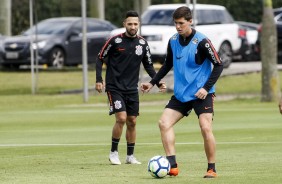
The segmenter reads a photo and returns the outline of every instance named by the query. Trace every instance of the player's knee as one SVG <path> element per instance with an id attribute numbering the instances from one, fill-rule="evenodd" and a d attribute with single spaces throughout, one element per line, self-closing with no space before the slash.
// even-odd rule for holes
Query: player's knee
<path id="1" fill-rule="evenodd" d="M 206 124 L 202 125 L 201 126 L 201 130 L 204 135 L 207 135 L 211 133 L 212 131 L 212 130 L 211 126 L 210 126 Z"/>
<path id="2" fill-rule="evenodd" d="M 119 117 L 116 119 L 116 123 L 122 125 L 124 125 L 126 121 L 126 118 L 124 117 Z"/>
<path id="3" fill-rule="evenodd" d="M 130 118 L 127 118 L 126 123 L 128 128 L 134 129 L 136 126 L 136 118 L 132 118 L 134 117 Z"/>
<path id="4" fill-rule="evenodd" d="M 162 119 L 159 119 L 158 125 L 159 125 L 160 130 L 167 130 L 169 127 L 167 123 Z"/>

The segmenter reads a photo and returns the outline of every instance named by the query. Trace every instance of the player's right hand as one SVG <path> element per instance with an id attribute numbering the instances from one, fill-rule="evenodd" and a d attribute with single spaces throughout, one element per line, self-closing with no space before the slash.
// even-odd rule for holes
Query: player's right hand
<path id="1" fill-rule="evenodd" d="M 104 88 L 104 84 L 102 82 L 98 82 L 97 81 L 96 86 L 95 88 L 97 92 L 101 93 L 102 92 Z"/>
<path id="2" fill-rule="evenodd" d="M 140 87 L 142 92 L 144 93 L 145 91 L 146 93 L 150 91 L 150 89 L 154 86 L 150 83 L 141 83 L 141 87 Z"/>

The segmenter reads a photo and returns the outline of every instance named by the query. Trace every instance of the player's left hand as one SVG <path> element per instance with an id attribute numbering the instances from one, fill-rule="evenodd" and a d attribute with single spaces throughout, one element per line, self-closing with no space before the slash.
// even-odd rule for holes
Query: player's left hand
<path id="1" fill-rule="evenodd" d="M 165 92 L 167 88 L 167 86 L 166 86 L 164 81 L 160 81 L 159 84 L 160 84 L 159 88 L 159 92 Z"/>
<path id="2" fill-rule="evenodd" d="M 203 100 L 204 99 L 205 99 L 208 94 L 208 93 L 204 88 L 200 88 L 195 95 L 196 97 Z"/>

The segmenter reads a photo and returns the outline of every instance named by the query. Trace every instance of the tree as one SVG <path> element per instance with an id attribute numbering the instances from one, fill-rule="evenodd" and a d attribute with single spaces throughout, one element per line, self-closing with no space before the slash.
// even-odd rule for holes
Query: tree
<path id="1" fill-rule="evenodd" d="M 11 22 L 10 24 L 11 18 L 11 1 L 9 0 L 4 0 L 0 1 L 0 34 L 9 35 L 11 34 Z"/>
<path id="2" fill-rule="evenodd" d="M 262 20 L 261 43 L 261 50 L 262 72 L 262 94 L 261 101 L 269 102 L 270 101 L 276 101 L 279 99 L 280 95 L 280 89 L 278 73 L 277 66 L 277 33 L 276 26 L 274 21 L 274 17 L 272 7 L 272 0 L 263 0 L 263 15 Z"/>

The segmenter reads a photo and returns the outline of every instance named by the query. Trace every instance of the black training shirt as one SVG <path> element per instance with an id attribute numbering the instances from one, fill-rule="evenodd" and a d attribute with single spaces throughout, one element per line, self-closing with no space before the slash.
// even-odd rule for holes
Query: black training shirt
<path id="1" fill-rule="evenodd" d="M 123 93 L 134 93 L 138 91 L 138 86 L 140 66 L 142 61 L 144 68 L 152 79 L 156 73 L 153 67 L 153 64 L 151 60 L 151 55 L 150 50 L 148 44 L 146 40 L 140 36 L 132 37 L 128 37 L 123 33 L 118 35 L 111 37 L 105 44 L 100 51 L 96 65 L 96 82 L 102 82 L 102 64 L 106 63 L 107 67 L 106 72 L 106 91 L 117 90 Z"/>

